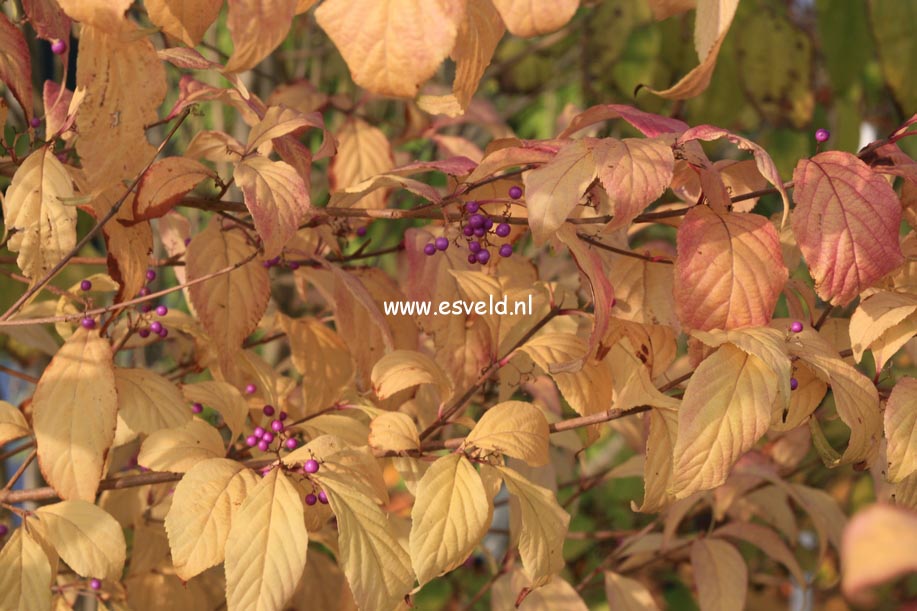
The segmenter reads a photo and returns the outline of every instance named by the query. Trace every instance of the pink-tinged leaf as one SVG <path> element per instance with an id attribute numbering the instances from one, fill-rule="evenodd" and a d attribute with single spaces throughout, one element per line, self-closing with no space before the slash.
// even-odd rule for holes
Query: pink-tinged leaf
<path id="1" fill-rule="evenodd" d="M 185 157 L 168 157 L 155 162 L 144 174 L 137 188 L 137 192 L 133 202 L 134 220 L 137 222 L 161 217 L 174 207 L 186 194 L 204 179 L 217 177 L 214 172 L 199 162 Z"/>
<path id="2" fill-rule="evenodd" d="M 171 48 L 157 50 L 157 54 L 161 59 L 170 63 L 178 68 L 196 70 L 222 69 L 222 65 L 207 59 L 197 51 L 191 48 L 183 47 L 173 47 Z"/>
<path id="3" fill-rule="evenodd" d="M 560 134 L 559 138 L 569 137 L 577 132 L 597 123 L 615 119 L 622 119 L 648 137 L 655 137 L 669 133 L 680 133 L 685 131 L 690 127 L 685 123 L 679 120 L 643 111 L 627 105 L 612 104 L 594 106 L 574 117 L 569 126 Z"/>
<path id="4" fill-rule="evenodd" d="M 917 124 L 917 114 L 914 114 L 907 120 L 891 135 L 889 139 L 891 142 L 895 142 L 903 137 L 915 134 L 907 132 L 911 126 Z"/>
<path id="5" fill-rule="evenodd" d="M 711 141 L 724 138 L 741 149 L 753 153 L 758 170 L 777 190 L 781 196 L 784 206 L 784 223 L 789 213 L 789 199 L 778 170 L 773 160 L 767 152 L 757 144 L 747 139 L 720 128 L 708 125 L 701 125 L 690 129 L 679 136 L 679 142 L 688 142 L 694 140 Z"/>
<path id="6" fill-rule="evenodd" d="M 367 195 L 378 189 L 403 188 L 434 203 L 439 203 L 442 198 L 434 187 L 422 182 L 409 178 L 388 174 L 381 174 L 365 180 L 343 190 L 333 194 L 329 202 L 330 207 L 351 207 L 368 208 L 367 204 L 363 201 Z M 390 210 L 378 210 L 378 218 L 386 218 L 390 216 Z"/>
<path id="7" fill-rule="evenodd" d="M 540 143 L 512 140 L 520 144 L 516 146 L 507 146 L 493 150 L 488 150 L 485 156 L 477 168 L 466 180 L 467 183 L 473 183 L 490 176 L 503 169 L 531 164 L 546 163 L 552 159 L 557 151 L 557 147 L 553 147 Z"/>
<path id="8" fill-rule="evenodd" d="M 56 0 L 22 0 L 22 5 L 29 19 L 29 23 L 36 31 L 40 38 L 51 41 L 58 40 L 68 41 L 70 36 L 71 21 L 61 9 Z"/>
<path id="9" fill-rule="evenodd" d="M 689 211 L 678 231 L 675 270 L 674 293 L 678 317 L 685 329 L 728 329 L 767 325 L 789 273 L 784 265 L 778 234 L 773 225 L 763 216 L 738 213 L 717 214 L 702 205 Z"/>
<path id="10" fill-rule="evenodd" d="M 51 80 L 45 80 L 43 88 L 43 97 L 46 133 L 50 139 L 51 135 L 60 134 L 70 129 L 76 117 L 76 113 L 86 91 L 81 89 L 74 102 L 74 93 L 66 88 L 61 88 L 59 84 Z"/>
<path id="11" fill-rule="evenodd" d="M 257 108 L 257 103 L 251 99 L 246 100 L 238 90 L 219 88 L 199 81 L 188 75 L 183 75 L 179 82 L 179 93 L 176 101 L 169 113 L 167 120 L 176 117 L 186 108 L 194 104 L 204 101 L 217 101 L 230 105 L 237 110 L 245 123 L 249 125 L 256 125 L 260 120 L 259 110 L 263 115 L 263 108 Z"/>
<path id="12" fill-rule="evenodd" d="M 579 0 L 492 0 L 511 33 L 520 37 L 532 37 L 554 32 L 569 22 L 579 6 Z"/>
<path id="13" fill-rule="evenodd" d="M 28 45 L 22 32 L 4 14 L 0 12 L 0 81 L 6 84 L 24 111 L 27 120 L 32 117 L 32 89 L 30 56 Z"/>
<path id="14" fill-rule="evenodd" d="M 226 65 L 226 70 L 230 72 L 239 72 L 252 68 L 271 53 L 286 37 L 292 22 L 295 5 L 288 0 L 228 0 L 227 26 L 230 32 L 234 47 L 233 53 Z"/>
<path id="15" fill-rule="evenodd" d="M 324 122 L 320 113 L 302 113 L 295 109 L 278 106 L 272 106 L 267 108 L 261 121 L 253 127 L 249 135 L 246 152 L 251 152 L 274 139 L 280 138 L 292 132 L 298 133 L 310 127 L 324 129 Z"/>
<path id="16" fill-rule="evenodd" d="M 651 203 L 661 196 L 672 180 L 675 160 L 671 147 L 659 140 L 627 138 L 621 140 L 607 138 L 596 141 L 592 149 L 599 178 L 611 201 L 615 217 L 606 229 L 611 230 L 627 226 Z"/>
<path id="17" fill-rule="evenodd" d="M 265 256 L 269 258 L 278 255 L 286 243 L 294 236 L 309 210 L 310 199 L 302 179 L 295 169 L 285 162 L 273 161 L 261 156 L 254 156 L 246 159 L 236 166 L 234 176 L 236 183 L 243 192 L 245 204 L 252 215 L 256 229 L 264 244 Z"/>
<path id="18" fill-rule="evenodd" d="M 392 169 L 387 173 L 402 176 L 408 176 L 419 173 L 426 172 L 438 172 L 453 176 L 465 176 L 471 173 L 478 165 L 475 161 L 463 156 L 455 156 L 444 160 L 424 161 L 416 161 L 412 163 Z"/>
<path id="19" fill-rule="evenodd" d="M 817 293 L 822 299 L 836 305 L 846 305 L 877 280 L 902 264 L 904 260 L 899 244 L 898 235 L 902 214 L 900 202 L 893 188 L 856 156 L 842 151 L 829 151 L 799 162 L 794 172 L 796 206 L 791 219 L 793 231 L 814 280 Z"/>
<path id="20" fill-rule="evenodd" d="M 584 140 L 577 140 L 560 149 L 555 157 L 544 165 L 524 175 L 525 196 L 529 222 L 536 244 L 541 244 L 558 230 L 580 202 L 581 198 L 596 176 L 596 164 L 588 143 Z"/>
<path id="21" fill-rule="evenodd" d="M 877 503 L 856 514 L 850 521 L 844 531 L 841 552 L 842 570 L 842 589 L 845 595 L 855 600 L 865 595 L 865 591 L 876 585 L 890 581 L 904 574 L 917 572 L 917 513 L 903 508 Z"/>
<path id="22" fill-rule="evenodd" d="M 875 172 L 901 177 L 917 185 L 917 162 L 903 151 L 897 144 L 888 143 L 879 147 L 870 154 L 861 158 L 870 165 Z"/>

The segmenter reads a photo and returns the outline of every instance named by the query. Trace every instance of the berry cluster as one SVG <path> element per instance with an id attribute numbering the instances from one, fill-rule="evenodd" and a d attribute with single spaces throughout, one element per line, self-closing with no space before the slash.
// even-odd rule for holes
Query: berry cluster
<path id="1" fill-rule="evenodd" d="M 790 326 L 790 331 L 793 333 L 799 333 L 803 331 L 804 327 L 803 323 L 800 321 L 793 321 Z M 798 380 L 794 377 L 790 377 L 790 387 L 791 391 L 798 389 Z M 827 131 L 825 130 L 818 130 L 821 131 Z M 828 138 L 826 136 L 825 140 Z"/>
<path id="2" fill-rule="evenodd" d="M 268 429 L 258 425 L 253 431 L 245 440 L 247 447 L 256 447 L 263 452 L 267 452 L 270 448 L 272 443 L 277 440 L 281 446 L 289 450 L 293 450 L 298 447 L 299 441 L 288 433 L 283 422 L 288 418 L 288 414 L 284 411 L 280 411 L 276 419 L 271 420 Z M 262 413 L 268 417 L 274 416 L 276 412 L 275 408 L 271 405 L 265 405 L 262 409 Z"/>
<path id="3" fill-rule="evenodd" d="M 510 225 L 506 222 L 497 223 L 485 213 L 481 213 L 480 203 L 476 201 L 468 201 L 464 207 L 465 218 L 460 230 L 465 240 L 469 253 L 467 257 L 468 262 L 472 264 L 478 263 L 483 265 L 488 263 L 492 257 L 490 247 L 497 246 L 492 241 L 493 237 L 502 238 L 507 238 L 511 232 Z M 434 241 L 424 246 L 424 253 L 429 256 L 448 249 L 450 242 L 446 237 L 437 237 Z M 512 245 L 507 242 L 500 245 L 496 252 L 503 258 L 511 257 L 513 250 Z M 509 189 L 509 195 L 511 199 L 518 199 L 523 195 L 520 187 L 514 186 Z"/>
<path id="4" fill-rule="evenodd" d="M 148 338 L 153 332 L 163 339 L 168 336 L 169 330 L 159 321 L 153 321 L 147 326 L 142 327 L 138 329 L 138 335 L 142 338 Z M 140 306 L 140 310 L 144 315 L 153 312 L 160 317 L 165 317 L 168 313 L 168 307 L 162 304 L 155 306 L 150 303 L 145 303 Z M 145 276 L 148 284 L 152 282 L 157 278 L 157 274 L 155 270 L 150 269 L 146 271 Z M 144 297 L 150 294 L 150 289 L 147 285 L 140 289 L 138 295 Z"/>
<path id="5" fill-rule="evenodd" d="M 318 491 L 316 495 L 314 491 L 314 483 L 313 486 L 313 493 L 310 493 L 305 496 L 305 502 L 307 506 L 312 506 L 319 502 L 322 504 L 328 504 L 328 499 L 326 493 L 322 490 Z M 320 467 L 320 463 L 313 458 L 308 460 L 303 464 L 302 471 L 305 474 L 309 475 L 317 473 Z"/>
<path id="6" fill-rule="evenodd" d="M 270 259 L 265 260 L 262 264 L 265 269 L 270 269 L 274 267 L 285 267 L 291 270 L 295 270 L 299 268 L 300 264 L 295 261 L 286 261 L 280 256 L 276 256 Z"/>

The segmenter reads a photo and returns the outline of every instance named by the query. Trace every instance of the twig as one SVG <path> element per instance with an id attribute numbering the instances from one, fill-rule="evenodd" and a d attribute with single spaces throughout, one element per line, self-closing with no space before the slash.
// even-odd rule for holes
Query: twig
<path id="1" fill-rule="evenodd" d="M 33 384 L 38 384 L 39 379 L 29 375 L 12 369 L 4 365 L 0 364 L 0 371 L 14 377 Z"/>
<path id="2" fill-rule="evenodd" d="M 37 449 L 33 449 L 20 465 L 16 471 L 2 489 L 3 492 L 10 490 L 15 484 L 35 458 L 37 454 Z"/>

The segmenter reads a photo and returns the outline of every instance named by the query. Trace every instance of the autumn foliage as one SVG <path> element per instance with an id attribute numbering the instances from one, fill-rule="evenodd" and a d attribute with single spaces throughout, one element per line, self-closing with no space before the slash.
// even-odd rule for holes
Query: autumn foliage
<path id="1" fill-rule="evenodd" d="M 917 180 L 913 32 L 917 1 L 772 3 L 756 0 L 165 0 L 14 0 L 0 3 L 0 197 L 3 215 L 0 272 L 0 609 L 79 609 L 82 597 L 108 609 L 544 609 L 777 609 L 807 595 L 817 608 L 892 608 L 917 602 L 917 267 Z M 464 306 L 504 301 L 530 305 L 525 315 Z M 861 110 L 878 135 L 856 142 Z"/>

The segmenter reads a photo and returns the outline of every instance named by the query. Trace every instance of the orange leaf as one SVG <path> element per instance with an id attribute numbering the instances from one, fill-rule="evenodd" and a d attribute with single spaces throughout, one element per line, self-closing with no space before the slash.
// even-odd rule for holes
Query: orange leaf
<path id="1" fill-rule="evenodd" d="M 230 32 L 234 47 L 233 53 L 226 65 L 226 70 L 230 72 L 240 72 L 252 68 L 267 56 L 285 39 L 292 22 L 295 6 L 290 0 L 228 0 L 227 26 Z"/>
<path id="2" fill-rule="evenodd" d="M 137 188 L 133 204 L 134 221 L 148 220 L 161 217 L 174 207 L 186 194 L 205 178 L 215 177 L 215 173 L 199 162 L 185 157 L 169 157 L 155 162 L 143 176 Z"/>
<path id="3" fill-rule="evenodd" d="M 845 305 L 880 278 L 904 262 L 898 238 L 902 212 L 896 193 L 884 178 L 876 174 L 863 162 L 854 155 L 839 151 L 828 151 L 799 162 L 794 172 L 796 206 L 791 217 L 793 231 L 814 280 L 818 296 L 832 304 Z"/>
<path id="4" fill-rule="evenodd" d="M 124 15 L 132 4 L 132 0 L 56 0 L 63 10 L 71 19 L 107 32 L 117 32 L 125 23 Z"/>
<path id="5" fill-rule="evenodd" d="M 265 157 L 257 155 L 246 158 L 235 166 L 234 177 L 237 184 L 243 193 L 246 206 L 252 215 L 256 229 L 263 241 L 265 257 L 269 258 L 279 254 L 288 241 L 294 236 L 309 210 L 309 195 L 300 174 L 290 165 L 281 161 L 272 161 Z"/>
<path id="6" fill-rule="evenodd" d="M 339 142 L 338 152 L 331 162 L 329 174 L 329 180 L 332 191 L 338 191 L 354 185 L 363 180 L 386 172 L 394 167 L 391 146 L 385 134 L 377 128 L 358 118 L 354 118 L 345 122 L 336 134 Z M 387 190 L 380 190 L 362 197 L 357 207 L 371 209 L 384 209 L 387 196 Z"/>
<path id="7" fill-rule="evenodd" d="M 28 46 L 22 33 L 4 14 L 0 13 L 0 81 L 6 84 L 23 109 L 27 120 L 32 117 L 32 89 L 30 56 Z"/>
<path id="8" fill-rule="evenodd" d="M 145 0 L 145 5 L 150 20 L 167 34 L 180 40 L 189 47 L 193 47 L 200 43 L 204 34 L 216 18 L 223 4 L 222 0 L 198 0 L 194 2 L 188 2 L 184 0 Z"/>
<path id="9" fill-rule="evenodd" d="M 841 553 L 843 573 L 841 586 L 845 595 L 856 598 L 862 595 L 863 591 L 875 585 L 889 581 L 903 574 L 917 571 L 917 513 L 892 506 L 878 504 L 871 506 L 855 515 L 844 531 Z"/>
<path id="10" fill-rule="evenodd" d="M 674 295 L 679 319 L 686 329 L 728 329 L 767 325 L 788 276 L 776 230 L 766 218 L 757 215 L 736 213 L 718 214 L 702 206 L 696 206 L 689 211 L 678 231 L 677 240 L 678 255 L 675 265 Z"/>
<path id="11" fill-rule="evenodd" d="M 531 37 L 549 33 L 557 30 L 564 26 L 573 16 L 579 5 L 579 0 L 493 0 L 494 4 L 499 12 L 511 33 L 521 37 Z"/>
<path id="12" fill-rule="evenodd" d="M 593 106 L 573 118 L 568 127 L 557 137 L 566 138 L 596 123 L 619 118 L 624 120 L 647 137 L 654 137 L 668 133 L 680 133 L 688 129 L 688 125 L 680 120 L 643 111 L 627 105 L 609 104 Z"/>

